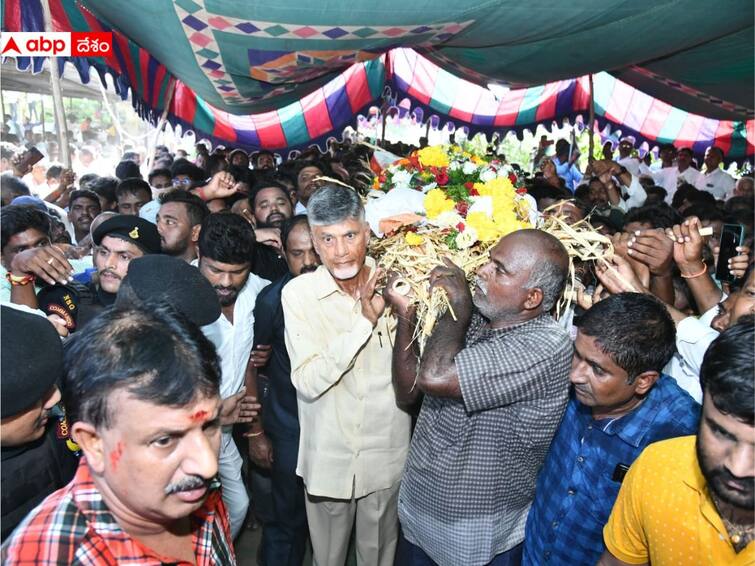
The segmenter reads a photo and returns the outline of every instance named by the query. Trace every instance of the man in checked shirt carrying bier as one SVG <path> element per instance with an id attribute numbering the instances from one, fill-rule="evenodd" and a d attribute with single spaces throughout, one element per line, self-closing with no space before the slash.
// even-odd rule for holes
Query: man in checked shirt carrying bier
<path id="1" fill-rule="evenodd" d="M 568 268 L 568 254 L 557 238 L 538 230 L 521 230 L 505 236 L 490 252 L 490 261 L 478 271 L 474 296 L 470 292 L 463 271 L 449 261 L 431 272 L 430 285 L 446 290 L 457 321 L 448 313 L 439 320 L 420 360 L 411 347 L 414 315 L 406 298 L 396 293 L 390 280 L 384 294 L 399 319 L 394 351 L 394 381 L 398 402 L 410 404 L 421 391 L 425 395 L 405 467 L 399 497 L 399 516 L 406 541 L 396 562 L 403 565 L 477 566 L 518 564 L 521 558 L 525 522 L 533 497 L 536 478 L 567 402 L 572 344 L 568 335 L 548 314 L 563 290 Z"/>

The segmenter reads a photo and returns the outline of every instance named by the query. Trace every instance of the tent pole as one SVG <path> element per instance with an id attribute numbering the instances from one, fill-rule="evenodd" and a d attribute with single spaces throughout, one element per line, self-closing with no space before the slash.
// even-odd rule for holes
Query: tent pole
<path id="1" fill-rule="evenodd" d="M 152 170 L 152 166 L 154 161 L 154 156 L 155 150 L 160 133 L 164 127 L 166 122 L 175 89 L 176 80 L 171 78 L 166 91 L 165 106 L 156 128 L 155 135 L 148 148 L 146 167 L 148 172 Z"/>
<path id="2" fill-rule="evenodd" d="M 594 125 L 595 119 L 594 96 L 593 76 L 592 72 L 589 76 L 590 102 L 589 111 L 589 142 L 588 163 L 592 163 L 594 159 Z"/>
<path id="3" fill-rule="evenodd" d="M 59 81 L 60 79 L 58 66 L 56 58 L 48 58 L 54 110 L 58 141 L 61 159 L 65 167 L 70 169 L 72 164 L 68 139 L 68 131 L 62 94 Z M 49 32 L 53 31 L 49 0 L 42 0 L 42 4 L 45 26 L 45 30 Z"/>

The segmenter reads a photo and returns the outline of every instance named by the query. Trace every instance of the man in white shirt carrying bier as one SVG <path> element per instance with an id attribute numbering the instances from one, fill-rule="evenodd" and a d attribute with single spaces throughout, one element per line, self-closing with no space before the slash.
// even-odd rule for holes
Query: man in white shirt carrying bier
<path id="1" fill-rule="evenodd" d="M 297 468 L 305 484 L 306 507 L 315 566 L 342 566 L 345 562 L 351 531 L 356 520 L 356 561 L 361 565 L 388 566 L 393 564 L 398 532 L 397 501 L 399 482 L 409 446 L 410 416 L 397 406 L 391 372 L 393 335 L 396 327 L 395 319 L 386 316 L 383 297 L 375 292 L 378 275 L 374 260 L 366 256 L 370 230 L 357 192 L 347 188 L 327 185 L 316 190 L 308 200 L 307 207 L 313 243 L 323 263 L 315 272 L 302 274 L 284 287 L 282 294 L 286 344 L 291 363 L 291 380 L 296 389 L 301 432 Z"/>

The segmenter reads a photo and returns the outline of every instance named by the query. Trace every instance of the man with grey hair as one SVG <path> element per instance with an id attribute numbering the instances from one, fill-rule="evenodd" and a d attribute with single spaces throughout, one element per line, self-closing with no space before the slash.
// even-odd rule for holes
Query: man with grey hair
<path id="1" fill-rule="evenodd" d="M 384 294 L 398 318 L 393 367 L 397 397 L 402 404 L 413 404 L 421 394 L 425 396 L 413 436 L 399 496 L 399 516 L 406 541 L 401 546 L 397 563 L 409 566 L 436 563 L 442 566 L 467 565 L 471 566 L 520 564 L 526 519 L 533 497 L 536 478 L 567 403 L 572 349 L 571 339 L 549 314 L 563 289 L 568 271 L 568 254 L 558 239 L 540 230 L 521 230 L 505 236 L 490 250 L 490 261 L 478 270 L 473 296 L 463 271 L 449 260 L 431 272 L 430 287 L 444 289 L 453 308 L 438 321 L 420 359 L 412 344 L 415 314 L 407 297 L 396 292 L 390 280 Z"/>
<path id="2" fill-rule="evenodd" d="M 399 482 L 408 450 L 410 435 L 410 416 L 398 407 L 391 376 L 392 344 L 397 322 L 385 313 L 385 301 L 375 289 L 379 274 L 374 260 L 366 255 L 370 232 L 359 196 L 349 188 L 327 185 L 316 190 L 309 199 L 307 209 L 313 244 L 323 263 L 315 272 L 300 275 L 285 286 L 282 292 L 286 344 L 291 363 L 291 380 L 297 392 L 300 433 L 297 473 L 304 480 L 306 510 L 316 566 L 341 566 L 345 563 L 351 532 L 356 520 L 356 552 L 359 565 L 388 566 L 393 564 L 398 535 L 397 499 Z"/>

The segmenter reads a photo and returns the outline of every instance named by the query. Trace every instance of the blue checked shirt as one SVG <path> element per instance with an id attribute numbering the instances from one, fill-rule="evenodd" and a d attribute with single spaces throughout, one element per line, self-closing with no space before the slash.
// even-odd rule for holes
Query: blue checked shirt
<path id="1" fill-rule="evenodd" d="M 643 403 L 621 418 L 593 420 L 590 408 L 583 405 L 572 396 L 537 481 L 534 501 L 525 527 L 524 565 L 594 565 L 605 549 L 602 534 L 621 485 L 622 471 L 615 472 L 620 464 L 629 467 L 647 445 L 660 440 L 697 433 L 701 407 L 670 376 L 662 375 L 651 390 Z"/>

